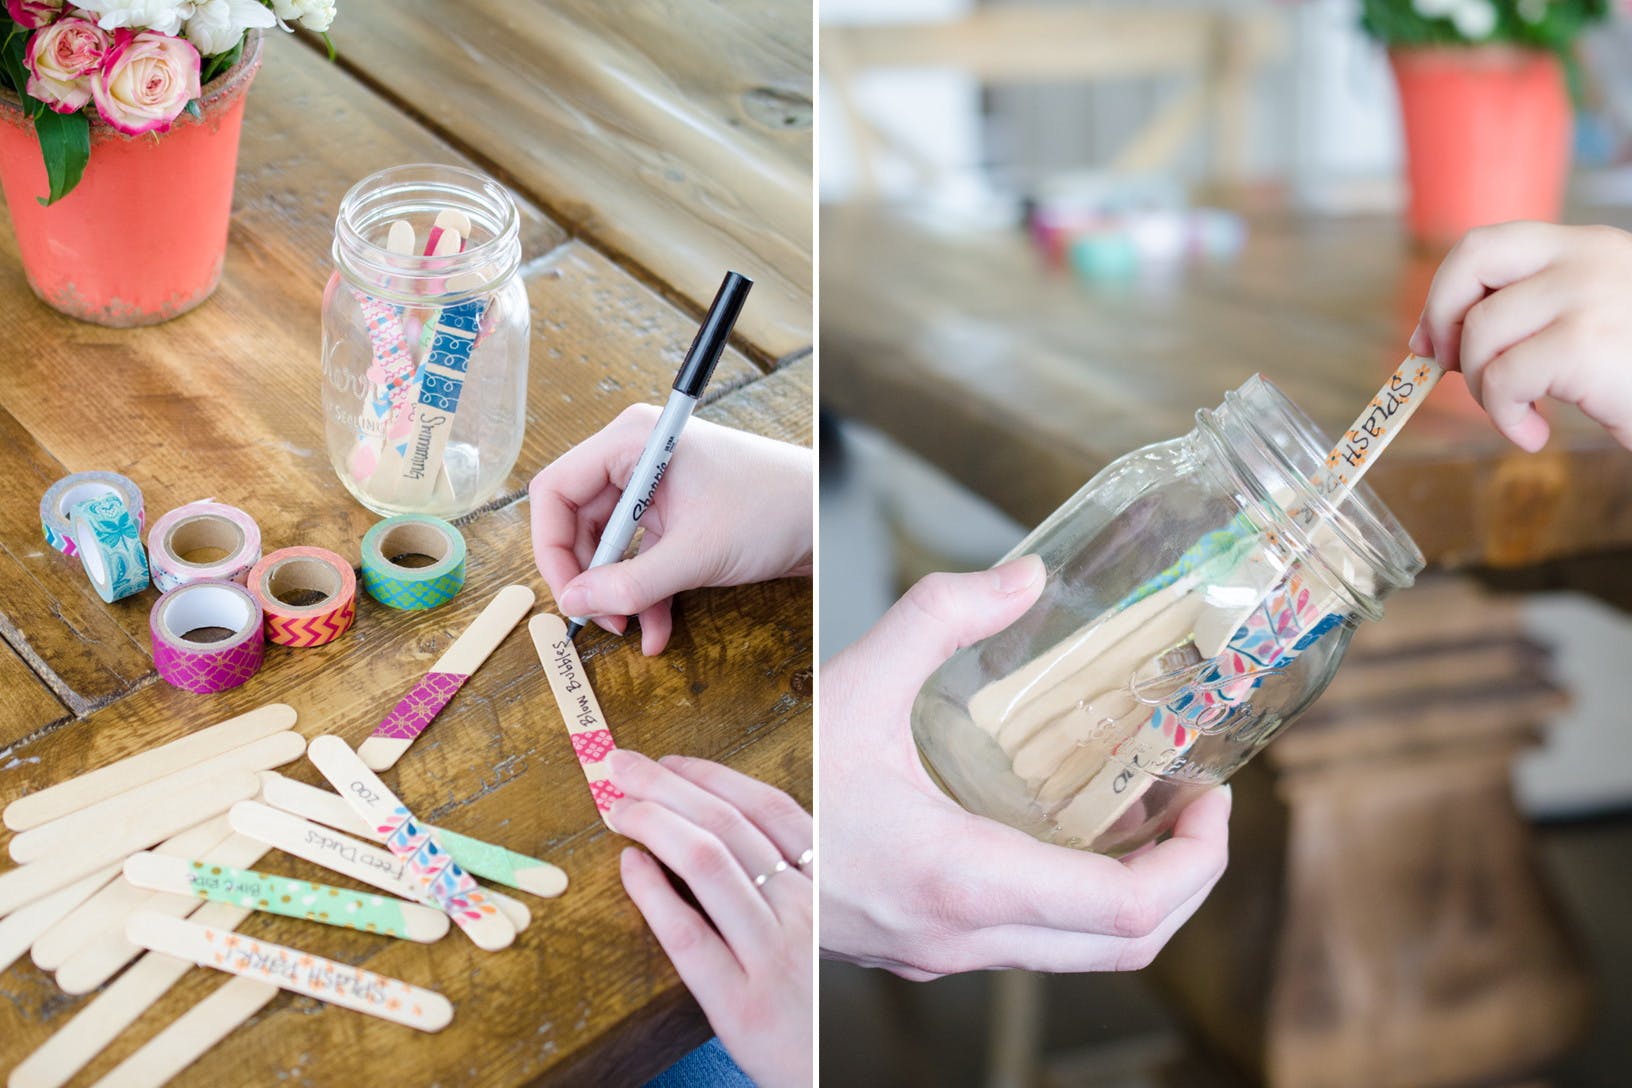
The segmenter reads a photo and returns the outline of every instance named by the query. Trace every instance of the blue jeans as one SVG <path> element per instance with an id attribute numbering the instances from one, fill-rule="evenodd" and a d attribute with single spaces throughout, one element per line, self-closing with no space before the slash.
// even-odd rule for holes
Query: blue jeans
<path id="1" fill-rule="evenodd" d="M 683 1057 L 648 1083 L 645 1088 L 754 1088 L 753 1082 L 735 1063 L 716 1036 Z"/>

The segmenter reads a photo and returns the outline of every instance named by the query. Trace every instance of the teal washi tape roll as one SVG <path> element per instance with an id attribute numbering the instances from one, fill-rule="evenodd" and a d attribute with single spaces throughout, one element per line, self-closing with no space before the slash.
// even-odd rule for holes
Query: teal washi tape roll
<path id="1" fill-rule="evenodd" d="M 72 508 L 82 502 L 109 494 L 120 495 L 140 528 L 144 519 L 144 505 L 142 493 L 135 483 L 123 475 L 102 471 L 90 471 L 72 474 L 56 482 L 43 495 L 40 508 L 42 528 L 46 540 L 53 549 L 71 557 L 77 556 L 77 548 L 70 534 L 69 514 Z"/>
<path id="2" fill-rule="evenodd" d="M 149 568 L 138 522 L 117 494 L 108 494 L 77 504 L 70 512 L 70 530 L 84 570 L 101 598 L 108 603 L 139 593 L 149 586 Z"/>
<path id="3" fill-rule="evenodd" d="M 435 608 L 452 599 L 463 586 L 465 577 L 466 545 L 461 533 L 448 522 L 426 515 L 408 514 L 392 517 L 373 526 L 364 537 L 361 550 L 362 576 L 365 590 L 380 603 L 397 609 L 420 610 Z M 398 561 L 414 555 L 432 560 L 428 565 L 408 566 Z"/>

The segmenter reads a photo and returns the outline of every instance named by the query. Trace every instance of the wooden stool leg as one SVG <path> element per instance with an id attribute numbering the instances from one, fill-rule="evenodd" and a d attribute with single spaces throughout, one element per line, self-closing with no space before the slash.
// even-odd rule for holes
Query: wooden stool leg
<path id="1" fill-rule="evenodd" d="M 1040 1057 L 1045 976 L 1032 972 L 1014 970 L 995 973 L 992 977 L 992 1009 L 990 1027 L 990 1057 L 986 1081 L 988 1088 L 1032 1088 L 1036 1084 Z"/>

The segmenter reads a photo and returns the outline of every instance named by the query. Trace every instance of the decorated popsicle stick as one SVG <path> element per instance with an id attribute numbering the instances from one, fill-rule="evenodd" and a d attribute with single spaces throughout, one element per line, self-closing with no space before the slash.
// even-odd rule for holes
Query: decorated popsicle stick
<path id="1" fill-rule="evenodd" d="M 566 873 L 553 864 L 436 826 L 424 825 L 436 834 L 458 864 L 475 876 L 544 897 L 559 896 L 568 884 Z M 262 799 L 269 805 L 366 839 L 383 842 L 385 837 L 365 820 L 338 794 L 268 771 L 262 773 Z"/>
<path id="2" fill-rule="evenodd" d="M 193 969 L 193 964 L 166 955 L 146 953 L 36 1049 L 13 1069 L 6 1080 L 6 1088 L 61 1088 L 151 1007 L 183 976 Z M 218 903 L 206 904 L 192 917 L 199 924 L 223 931 L 232 929 L 251 913 L 245 909 Z"/>
<path id="3" fill-rule="evenodd" d="M 460 688 L 531 609 L 536 596 L 527 586 L 513 585 L 502 588 L 425 675 L 393 709 L 356 751 L 369 770 L 390 769 Z"/>
<path id="4" fill-rule="evenodd" d="M 268 983 L 328 1003 L 429 1032 L 439 1031 L 451 1022 L 453 1010 L 445 996 L 407 983 L 315 956 L 296 949 L 255 940 L 193 922 L 144 913 L 133 916 L 126 925 L 127 936 L 137 945 L 203 966 Z"/>
<path id="5" fill-rule="evenodd" d="M 207 783 L 191 794 L 173 796 L 122 823 L 100 829 L 94 837 L 52 856 L 33 861 L 0 874 L 0 916 L 55 891 L 104 866 L 207 819 L 256 794 L 260 782 L 251 771 L 230 772 Z"/>
<path id="6" fill-rule="evenodd" d="M 567 622 L 552 612 L 541 612 L 528 622 L 527 628 L 553 692 L 575 754 L 589 784 L 589 793 L 603 822 L 614 801 L 623 796 L 623 791 L 613 785 L 605 760 L 617 748 L 584 669 L 584 663 L 578 659 L 578 650 L 567 636 Z"/>
<path id="7" fill-rule="evenodd" d="M 126 1058 L 94 1084 L 91 1088 L 161 1088 L 268 1004 L 280 992 L 277 986 L 248 977 L 234 976 L 210 995 L 192 1007 Z"/>
<path id="8" fill-rule="evenodd" d="M 58 987 L 71 994 L 89 993 L 99 987 L 140 954 L 141 950 L 126 939 L 123 925 L 130 915 L 139 911 L 157 912 L 173 917 L 187 917 L 200 909 L 201 901 L 194 896 L 156 893 L 143 889 L 144 898 L 114 924 L 105 928 L 67 959 L 56 972 L 55 977 Z M 266 845 L 246 836 L 234 834 L 205 855 L 212 863 L 245 867 L 255 864 L 263 857 L 267 849 Z"/>
<path id="9" fill-rule="evenodd" d="M 305 751 L 305 739 L 295 732 L 283 732 L 264 737 L 245 746 L 223 754 L 16 835 L 10 845 L 11 856 L 21 864 L 50 856 L 101 835 L 107 827 L 118 827 L 173 797 L 195 794 L 202 786 L 234 772 L 259 772 L 297 760 Z"/>
<path id="10" fill-rule="evenodd" d="M 448 916 L 442 911 L 398 899 L 229 866 L 141 852 L 126 859 L 123 872 L 127 881 L 139 887 L 179 895 L 232 903 L 255 910 L 430 944 L 446 935 L 450 925 Z"/>
<path id="11" fill-rule="evenodd" d="M 1434 359 L 1415 355 L 1408 355 L 1337 443 L 1311 481 L 1318 494 L 1336 503 L 1353 487 L 1399 433 L 1443 377 L 1444 371 Z"/>
<path id="12" fill-rule="evenodd" d="M 12 831 L 27 830 L 270 735 L 291 729 L 296 720 L 296 710 L 285 704 L 270 704 L 158 747 L 131 756 L 18 799 L 5 808 L 2 821 Z"/>
<path id="13" fill-rule="evenodd" d="M 31 957 L 36 966 L 45 971 L 56 971 L 74 954 L 106 930 L 121 928 L 128 913 L 148 898 L 147 893 L 123 880 L 118 880 L 101 889 L 40 936 L 31 949 Z M 178 857 L 200 855 L 218 846 L 232 834 L 224 814 L 169 838 L 155 848 L 155 852 Z"/>
<path id="14" fill-rule="evenodd" d="M 433 906 L 435 902 L 429 898 L 422 886 L 408 873 L 406 862 L 384 848 L 258 802 L 241 802 L 228 815 L 236 831 L 288 853 L 397 896 Z M 484 888 L 485 893 L 519 932 L 525 930 L 531 921 L 530 911 L 519 900 Z"/>
<path id="15" fill-rule="evenodd" d="M 0 919 L 0 972 L 4 970 L 21 957 L 40 936 L 118 875 L 118 866 L 109 865 Z"/>
<path id="16" fill-rule="evenodd" d="M 385 846 L 394 855 L 406 861 L 408 876 L 422 886 L 421 898 L 428 894 L 479 947 L 492 952 L 509 946 L 515 939 L 516 929 L 479 886 L 448 853 L 437 835 L 416 821 L 408 809 L 340 737 L 327 735 L 314 739 L 309 750 L 309 759 L 362 817 L 372 820 L 377 831 L 386 835 Z"/>

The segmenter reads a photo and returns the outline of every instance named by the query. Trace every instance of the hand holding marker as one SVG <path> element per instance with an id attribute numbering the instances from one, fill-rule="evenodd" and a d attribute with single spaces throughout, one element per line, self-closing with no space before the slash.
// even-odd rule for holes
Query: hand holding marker
<path id="1" fill-rule="evenodd" d="M 683 430 L 713 372 L 749 292 L 754 282 L 735 272 L 727 273 L 673 383 L 671 395 L 647 442 L 627 484 L 610 517 L 588 570 L 620 561 L 638 527 L 639 518 L 648 510 Z M 572 640 L 587 621 L 587 617 L 570 617 L 566 635 Z"/>

